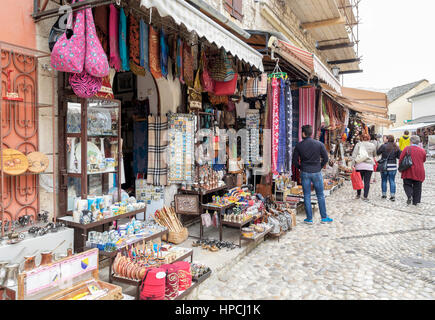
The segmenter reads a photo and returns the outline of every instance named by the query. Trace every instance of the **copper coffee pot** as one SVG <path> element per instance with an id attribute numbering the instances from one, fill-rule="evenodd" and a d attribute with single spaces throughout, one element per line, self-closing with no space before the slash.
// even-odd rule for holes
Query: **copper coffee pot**
<path id="1" fill-rule="evenodd" d="M 53 261 L 53 252 L 51 251 L 43 251 L 45 252 L 41 252 L 41 261 L 40 266 L 46 265 L 52 263 Z"/>
<path id="2" fill-rule="evenodd" d="M 36 255 L 29 255 L 24 257 L 25 261 L 24 262 L 24 271 L 29 271 L 35 268 L 36 268 L 35 259 L 36 261 Z"/>

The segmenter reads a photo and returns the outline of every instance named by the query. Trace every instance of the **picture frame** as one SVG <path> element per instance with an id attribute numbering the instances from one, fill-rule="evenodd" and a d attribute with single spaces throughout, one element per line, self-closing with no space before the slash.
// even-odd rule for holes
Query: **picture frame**
<path id="1" fill-rule="evenodd" d="M 200 215 L 200 210 L 199 197 L 198 195 L 182 194 L 177 194 L 174 196 L 175 204 L 175 211 L 177 214 L 194 215 Z"/>

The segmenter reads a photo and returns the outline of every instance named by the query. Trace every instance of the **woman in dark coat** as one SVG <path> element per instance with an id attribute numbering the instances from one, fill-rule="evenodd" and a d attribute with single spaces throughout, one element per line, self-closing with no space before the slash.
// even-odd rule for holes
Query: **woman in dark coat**
<path id="1" fill-rule="evenodd" d="M 425 174 L 424 163 L 426 160 L 426 151 L 418 146 L 420 142 L 420 138 L 415 135 L 410 138 L 411 145 L 406 147 L 402 152 L 400 158 L 399 162 L 399 166 L 406 154 L 410 154 L 412 161 L 412 166 L 406 170 L 402 171 L 401 176 L 403 180 L 404 185 L 404 189 L 407 196 L 407 202 L 408 206 L 412 202 L 413 205 L 417 206 L 421 201 L 422 184 L 425 179 Z"/>
<path id="2" fill-rule="evenodd" d="M 377 155 L 382 155 L 381 160 L 387 160 L 387 171 L 382 171 L 381 174 L 382 184 L 381 182 L 382 190 L 382 198 L 385 199 L 387 198 L 387 181 L 389 182 L 390 188 L 390 200 L 395 202 L 396 186 L 395 182 L 395 178 L 397 171 L 397 159 L 399 159 L 401 154 L 400 148 L 395 144 L 394 140 L 394 136 L 390 135 L 387 138 L 387 143 L 381 145 L 377 151 Z"/>

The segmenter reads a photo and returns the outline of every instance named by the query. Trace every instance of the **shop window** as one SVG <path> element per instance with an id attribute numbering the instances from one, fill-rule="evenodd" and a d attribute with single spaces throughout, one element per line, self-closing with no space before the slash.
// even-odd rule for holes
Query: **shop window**
<path id="1" fill-rule="evenodd" d="M 224 0 L 224 7 L 226 11 L 230 13 L 230 15 L 240 21 L 242 21 L 243 17 L 242 11 L 243 5 L 243 0 Z"/>
<path id="2" fill-rule="evenodd" d="M 396 121 L 396 114 L 390 114 L 390 119 L 394 124 Z"/>

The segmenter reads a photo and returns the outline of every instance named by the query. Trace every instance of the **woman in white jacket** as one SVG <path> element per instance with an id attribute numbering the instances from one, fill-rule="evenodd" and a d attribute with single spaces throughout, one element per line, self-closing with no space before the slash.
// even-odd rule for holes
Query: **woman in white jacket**
<path id="1" fill-rule="evenodd" d="M 374 160 L 376 156 L 376 148 L 373 143 L 370 142 L 370 136 L 367 134 L 363 134 L 361 138 L 362 141 L 358 143 L 355 147 L 353 151 L 352 157 L 353 161 L 352 164 L 358 173 L 359 171 L 362 179 L 364 183 L 364 191 L 363 200 L 367 201 L 370 188 L 370 182 L 372 174 L 374 170 Z M 357 190 L 357 194 L 356 199 L 359 199 L 361 196 L 361 190 Z"/>

